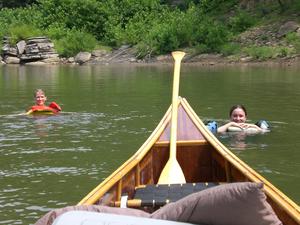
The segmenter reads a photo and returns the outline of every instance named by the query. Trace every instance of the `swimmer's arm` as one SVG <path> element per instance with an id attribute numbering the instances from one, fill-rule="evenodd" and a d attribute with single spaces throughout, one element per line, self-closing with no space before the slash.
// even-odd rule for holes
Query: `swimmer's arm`
<path id="1" fill-rule="evenodd" d="M 241 123 L 241 127 L 245 129 L 248 128 L 254 128 L 258 130 L 259 131 L 263 131 L 263 129 L 258 126 L 254 124 L 247 123 L 243 123 L 242 125 Z"/>
<path id="2" fill-rule="evenodd" d="M 232 122 L 230 122 L 218 128 L 217 131 L 218 133 L 222 133 L 227 131 L 229 127 L 233 126 L 234 127 L 238 127 L 242 128 L 238 123 L 234 122 L 230 121 Z"/>
<path id="3" fill-rule="evenodd" d="M 24 114 L 28 115 L 32 113 L 34 111 L 31 109 L 29 110 Z"/>

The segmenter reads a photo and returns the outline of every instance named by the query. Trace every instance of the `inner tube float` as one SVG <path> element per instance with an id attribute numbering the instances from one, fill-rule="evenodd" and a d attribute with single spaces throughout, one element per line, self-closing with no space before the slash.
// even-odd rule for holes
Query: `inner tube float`
<path id="1" fill-rule="evenodd" d="M 239 127 L 230 127 L 226 130 L 229 132 L 241 132 L 254 133 L 261 132 L 261 131 L 253 127 L 244 129 Z M 267 122 L 266 120 L 260 120 L 254 124 L 256 125 L 262 129 L 264 131 L 268 131 L 270 130 L 270 126 Z M 218 128 L 218 125 L 216 121 L 208 121 L 206 124 L 206 126 L 211 132 L 216 133 Z"/>
<path id="2" fill-rule="evenodd" d="M 59 113 L 61 110 L 61 108 L 57 103 L 53 102 L 52 102 L 48 105 L 50 106 L 42 106 L 36 105 L 32 106 L 26 114 L 29 115 L 51 115 Z"/>

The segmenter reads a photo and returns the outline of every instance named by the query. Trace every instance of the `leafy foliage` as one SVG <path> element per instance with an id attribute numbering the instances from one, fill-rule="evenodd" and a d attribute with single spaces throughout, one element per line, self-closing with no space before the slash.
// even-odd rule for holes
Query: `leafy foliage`
<path id="1" fill-rule="evenodd" d="M 65 33 L 64 37 L 54 41 L 57 50 L 60 55 L 68 57 L 76 55 L 78 52 L 83 51 L 89 51 L 93 50 L 97 43 L 97 42 L 94 36 L 88 33 L 76 30 L 69 30 Z"/>
<path id="2" fill-rule="evenodd" d="M 241 48 L 240 45 L 239 45 L 235 43 L 230 42 L 228 43 L 227 43 L 222 46 L 221 47 L 220 52 L 224 55 L 226 56 L 238 54 L 239 53 Z"/>
<path id="3" fill-rule="evenodd" d="M 19 39 L 37 35 L 47 35 L 54 41 L 60 54 L 67 56 L 73 55 L 80 51 L 87 51 L 98 45 L 107 45 L 113 47 L 118 47 L 124 44 L 135 46 L 138 56 L 142 57 L 167 53 L 175 49 L 186 48 L 195 48 L 199 53 L 220 52 L 225 55 L 234 54 L 239 51 L 241 46 L 231 43 L 231 37 L 244 31 L 256 23 L 255 17 L 243 9 L 239 8 L 240 1 L 236 0 L 186 0 L 182 1 L 162 0 L 109 0 L 105 1 L 99 0 L 26 0 L 26 7 L 12 9 L 6 8 L 0 9 L 0 38 L 6 35 L 11 36 L 14 43 Z M 269 57 L 267 53 L 272 50 L 253 49 L 246 50 L 257 57 Z M 298 41 L 291 41 L 295 49 L 299 49 Z M 15 3 L 18 7 L 18 1 L 10 1 L 6 3 Z M 285 54 L 290 54 L 287 50 Z"/>
<path id="4" fill-rule="evenodd" d="M 300 39 L 299 35 L 296 34 L 298 33 L 293 32 L 288 34 L 287 33 L 285 40 L 286 38 L 287 43 L 293 45 L 297 53 L 300 53 Z"/>
<path id="5" fill-rule="evenodd" d="M 38 7 L 41 14 L 43 18 L 40 22 L 41 22 L 40 27 L 47 28 L 53 24 L 57 24 L 61 27 L 72 29 L 84 30 L 89 32 L 93 34 L 97 38 L 102 38 L 104 30 L 104 25 L 106 21 L 105 16 L 105 10 L 100 2 L 93 0 L 76 1 L 72 0 L 38 0 Z"/>
<path id="6" fill-rule="evenodd" d="M 18 32 L 18 28 L 16 27 L 24 25 L 29 29 L 26 33 L 30 33 L 32 28 L 33 29 L 32 33 L 36 33 L 34 32 L 39 29 L 38 25 L 38 21 L 41 20 L 41 14 L 33 7 L 26 7 L 28 8 L 7 9 L 5 8 L 0 10 L 0 36 L 4 36 L 11 35 L 10 31 L 14 30 Z M 24 26 L 20 28 L 21 29 L 25 28 L 24 27 Z M 17 28 L 12 28 L 15 27 Z"/>
<path id="7" fill-rule="evenodd" d="M 246 12 L 242 11 L 239 11 L 237 14 L 229 19 L 229 26 L 233 32 L 238 33 L 242 32 L 246 30 L 250 27 L 254 25 L 256 22 L 255 17 L 252 16 Z"/>
<path id="8" fill-rule="evenodd" d="M 284 57 L 289 56 L 294 53 L 294 50 L 290 48 L 286 47 L 275 47 L 263 46 L 261 47 L 252 47 L 244 48 L 243 51 L 247 54 L 255 59 L 263 60 L 268 59 L 270 59 L 278 57 Z"/>
<path id="9" fill-rule="evenodd" d="M 7 35 L 10 37 L 10 43 L 11 45 L 15 45 L 19 40 L 23 40 L 28 38 L 31 37 L 41 35 L 43 32 L 40 30 L 29 24 L 30 25 L 24 24 L 13 24 L 13 25 L 9 27 Z"/>

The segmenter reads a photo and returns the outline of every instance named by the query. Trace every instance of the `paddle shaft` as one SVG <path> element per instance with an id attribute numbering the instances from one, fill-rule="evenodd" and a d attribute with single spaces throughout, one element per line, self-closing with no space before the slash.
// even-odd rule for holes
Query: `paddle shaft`
<path id="1" fill-rule="evenodd" d="M 186 53 L 177 51 L 176 52 L 172 52 L 172 55 L 175 61 L 174 72 L 173 84 L 172 103 L 171 121 L 171 125 L 170 144 L 170 158 L 174 159 L 175 158 L 176 160 L 176 150 L 177 134 L 178 106 L 179 85 L 180 75 L 180 69 L 181 61 Z"/>

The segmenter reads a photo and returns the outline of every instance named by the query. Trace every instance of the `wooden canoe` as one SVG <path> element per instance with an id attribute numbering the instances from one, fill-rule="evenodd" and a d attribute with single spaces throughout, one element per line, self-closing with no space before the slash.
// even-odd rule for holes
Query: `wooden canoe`
<path id="1" fill-rule="evenodd" d="M 207 128 L 188 103 L 186 99 L 179 97 L 178 102 L 178 119 L 177 142 L 177 159 L 183 171 L 187 183 L 202 182 L 217 182 L 221 183 L 240 182 L 250 181 L 251 182 L 263 182 L 267 200 L 272 207 L 279 218 L 286 225 L 291 225 L 300 224 L 300 210 L 299 206 L 241 160 L 222 144 Z M 111 205 L 120 201 L 122 193 L 127 193 L 129 201 L 133 197 L 136 187 L 143 185 L 156 184 L 165 165 L 169 157 L 169 150 L 171 111 L 170 107 L 154 131 L 136 153 L 100 184 L 78 203 L 78 205 L 89 205 L 93 204 L 106 205 Z"/>

